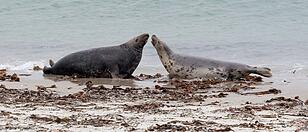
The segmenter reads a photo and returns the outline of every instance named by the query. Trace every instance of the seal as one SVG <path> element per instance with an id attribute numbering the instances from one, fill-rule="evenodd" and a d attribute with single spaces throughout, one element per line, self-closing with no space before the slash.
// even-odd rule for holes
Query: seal
<path id="1" fill-rule="evenodd" d="M 189 56 L 182 55 L 174 53 L 166 44 L 166 43 L 162 41 L 154 34 L 152 37 L 152 43 L 156 50 L 163 65 L 168 72 L 170 78 L 194 79 L 219 80 L 237 80 L 245 77 L 252 73 L 260 75 L 266 77 L 272 77 L 271 69 L 264 67 L 253 67 L 248 65 L 236 63 L 222 61 L 205 58 Z"/>
<path id="2" fill-rule="evenodd" d="M 133 73 L 139 64 L 142 57 L 142 53 L 144 45 L 146 44 L 150 34 L 145 33 L 132 39 L 125 43 L 117 46 L 105 47 L 96 48 L 72 53 L 64 57 L 55 63 L 51 59 L 49 62 L 51 67 L 47 67 L 45 66 L 43 70 L 44 74 L 67 75 L 71 76 L 73 75 L 79 77 L 85 77 L 108 78 L 131 78 Z"/>

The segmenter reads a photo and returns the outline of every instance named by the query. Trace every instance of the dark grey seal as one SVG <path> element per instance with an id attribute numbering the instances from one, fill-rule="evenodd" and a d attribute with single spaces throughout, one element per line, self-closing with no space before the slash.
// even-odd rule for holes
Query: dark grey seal
<path id="1" fill-rule="evenodd" d="M 174 53 L 166 44 L 166 43 L 160 40 L 154 35 L 152 37 L 152 43 L 156 50 L 163 65 L 168 72 L 170 77 L 172 78 L 195 79 L 195 78 L 211 80 L 237 80 L 245 77 L 252 73 L 260 75 L 266 77 L 270 77 L 272 76 L 270 68 L 260 67 L 254 67 L 243 64 L 228 62 L 224 62 L 222 61 L 198 57 L 186 56 Z"/>
<path id="2" fill-rule="evenodd" d="M 50 61 L 50 67 L 49 68 L 45 66 L 43 70 L 44 74 L 68 75 L 71 76 L 73 75 L 79 77 L 86 77 L 109 78 L 130 78 L 137 67 L 142 57 L 142 53 L 144 45 L 146 44 L 149 37 L 149 34 L 143 34 L 136 37 L 123 44 L 117 46 L 96 48 L 77 52 L 68 55 L 64 57 L 57 62 Z"/>

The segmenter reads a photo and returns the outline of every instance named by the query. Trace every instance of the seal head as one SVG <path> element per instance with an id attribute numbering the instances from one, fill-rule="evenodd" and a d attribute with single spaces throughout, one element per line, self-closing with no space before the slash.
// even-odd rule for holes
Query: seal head
<path id="1" fill-rule="evenodd" d="M 173 52 L 163 41 L 159 40 L 157 36 L 156 35 L 152 35 L 151 39 L 153 40 L 151 42 L 152 44 L 155 48 L 163 65 L 168 72 L 171 73 L 172 71 L 172 67 L 174 64 L 174 59 L 172 57 L 174 53 Z"/>
<path id="2" fill-rule="evenodd" d="M 125 43 L 125 45 L 126 45 L 130 47 L 134 48 L 138 50 L 142 50 L 145 45 L 146 44 L 149 37 L 149 34 L 145 33 L 143 34 L 138 36 L 132 39 Z"/>

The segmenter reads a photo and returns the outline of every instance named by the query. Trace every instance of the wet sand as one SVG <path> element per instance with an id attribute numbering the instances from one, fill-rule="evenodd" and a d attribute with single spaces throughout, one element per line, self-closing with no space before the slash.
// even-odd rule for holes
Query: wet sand
<path id="1" fill-rule="evenodd" d="M 245 81 L 229 82 L 173 80 L 169 80 L 164 74 L 151 76 L 145 75 L 138 76 L 139 80 L 119 79 L 82 79 L 59 76 L 51 76 L 43 77 L 42 71 L 35 71 L 30 74 L 16 73 L 20 79 L 19 82 L 12 81 L 8 78 L 0 82 L 0 110 L 0 130 L 27 131 L 108 131 L 224 131 L 275 131 L 308 131 L 308 97 L 303 93 L 290 94 L 286 87 L 280 84 L 278 85 L 267 80 L 260 82 L 260 78 L 250 78 Z M 13 75 L 7 70 L 7 74 Z"/>

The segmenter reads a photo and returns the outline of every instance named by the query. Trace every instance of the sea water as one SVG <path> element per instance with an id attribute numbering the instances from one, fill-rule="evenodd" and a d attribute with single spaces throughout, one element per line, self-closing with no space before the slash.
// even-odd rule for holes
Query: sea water
<path id="1" fill-rule="evenodd" d="M 192 1 L 182 0 L 157 0 L 153 1 L 145 0 L 116 0 L 43 0 L 0 0 L 0 68 L 6 68 L 10 70 L 27 70 L 35 65 L 43 66 L 47 64 L 49 59 L 57 60 L 70 53 L 91 48 L 119 45 L 142 33 L 156 34 L 160 39 L 164 41 L 177 53 L 242 63 L 257 66 L 265 66 L 271 68 L 273 72 L 273 78 L 267 80 L 279 84 L 290 87 L 308 91 L 306 87 L 308 78 L 308 1 L 302 0 L 211 0 L 196 0 Z M 154 48 L 149 40 L 143 51 L 143 58 L 137 69 L 135 75 L 142 72 L 153 74 L 157 72 L 166 73 L 160 61 Z"/>

